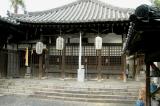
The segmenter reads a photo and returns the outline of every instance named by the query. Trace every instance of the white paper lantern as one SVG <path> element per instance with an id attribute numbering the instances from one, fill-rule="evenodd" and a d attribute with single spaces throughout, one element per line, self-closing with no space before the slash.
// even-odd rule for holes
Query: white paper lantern
<path id="1" fill-rule="evenodd" d="M 63 38 L 59 36 L 56 40 L 56 49 L 59 50 L 63 50 L 64 46 L 64 39 Z"/>
<path id="2" fill-rule="evenodd" d="M 36 53 L 38 54 L 42 54 L 43 50 L 43 43 L 41 42 L 37 42 L 36 45 Z"/>
<path id="3" fill-rule="evenodd" d="M 98 36 L 95 38 L 95 49 L 98 50 L 102 49 L 102 38 Z"/>

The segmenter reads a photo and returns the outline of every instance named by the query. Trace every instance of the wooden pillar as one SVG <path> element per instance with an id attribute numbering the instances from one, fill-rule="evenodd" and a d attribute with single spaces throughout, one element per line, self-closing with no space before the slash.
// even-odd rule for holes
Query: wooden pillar
<path id="1" fill-rule="evenodd" d="M 136 76 L 136 53 L 133 58 L 134 59 L 133 62 L 133 77 L 135 80 Z"/>
<path id="2" fill-rule="evenodd" d="M 136 80 L 139 81 L 140 69 L 140 57 L 139 57 L 135 60 L 137 61 L 136 68 Z"/>
<path id="3" fill-rule="evenodd" d="M 45 76 L 48 78 L 49 65 L 49 51 L 47 51 L 51 48 L 49 46 L 48 49 L 45 54 L 45 73 L 46 71 Z"/>
<path id="4" fill-rule="evenodd" d="M 146 101 L 145 99 L 146 106 L 151 106 L 151 101 L 150 88 L 150 61 L 148 61 L 148 54 L 146 54 L 145 57 L 146 71 L 146 99 L 145 97 Z"/>
<path id="5" fill-rule="evenodd" d="M 146 63 L 146 106 L 151 106 L 151 102 L 150 91 L 150 64 L 148 63 Z"/>
<path id="6" fill-rule="evenodd" d="M 33 55 L 32 44 L 31 45 L 30 51 L 31 49 L 30 56 L 30 67 L 31 71 L 30 72 L 30 76 L 33 75 Z"/>
<path id="7" fill-rule="evenodd" d="M 43 78 L 42 77 L 43 71 L 42 66 L 43 68 L 43 54 L 40 54 L 39 57 L 39 79 Z"/>
<path id="8" fill-rule="evenodd" d="M 65 77 L 65 70 L 64 72 L 65 66 L 65 46 L 64 49 L 62 51 L 62 59 L 61 72 L 61 76 L 63 80 Z"/>
<path id="9" fill-rule="evenodd" d="M 126 54 L 123 53 L 121 56 L 121 63 L 122 61 L 121 66 L 122 75 L 119 77 L 122 78 L 122 79 L 125 83 L 127 79 L 126 74 L 126 65 L 127 67 L 126 63 L 127 65 L 126 60 Z M 126 41 L 126 33 L 122 34 L 122 47 L 123 47 Z"/>
<path id="10" fill-rule="evenodd" d="M 1 70 L 0 68 L 0 79 L 2 76 L 3 64 L 1 62 L 0 66 Z M 2 58 L 3 56 L 1 50 L 0 51 L 0 60 L 3 61 Z"/>
<path id="11" fill-rule="evenodd" d="M 109 68 L 108 72 L 111 68 L 111 56 L 110 58 L 111 54 L 111 51 L 110 53 L 111 47 L 112 46 L 109 46 L 108 55 L 108 70 Z M 109 80 L 109 75 L 107 76 L 108 78 Z"/>
<path id="12" fill-rule="evenodd" d="M 101 76 L 102 78 L 101 73 L 101 50 L 97 50 L 98 58 L 98 68 L 97 66 L 98 72 L 98 80 L 101 80 Z"/>
<path id="13" fill-rule="evenodd" d="M 122 73 L 122 78 L 125 83 L 126 81 L 126 54 L 122 54 L 121 58 L 122 56 L 122 67 L 121 65 Z"/>

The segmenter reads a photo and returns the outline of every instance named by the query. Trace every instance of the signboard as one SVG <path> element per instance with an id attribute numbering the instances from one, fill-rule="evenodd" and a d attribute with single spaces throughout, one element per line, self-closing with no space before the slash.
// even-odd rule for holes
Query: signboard
<path id="1" fill-rule="evenodd" d="M 102 38 L 98 36 L 95 38 L 95 49 L 98 50 L 102 49 Z"/>
<path id="2" fill-rule="evenodd" d="M 64 46 L 64 39 L 63 38 L 59 36 L 56 40 L 56 49 L 59 50 L 63 50 Z"/>
<path id="3" fill-rule="evenodd" d="M 43 50 L 43 43 L 41 42 L 37 42 L 36 45 L 36 53 L 38 54 L 42 54 Z"/>

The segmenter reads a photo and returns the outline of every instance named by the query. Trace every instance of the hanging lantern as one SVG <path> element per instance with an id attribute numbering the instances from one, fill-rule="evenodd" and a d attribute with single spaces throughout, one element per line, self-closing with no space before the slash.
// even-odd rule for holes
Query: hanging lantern
<path id="1" fill-rule="evenodd" d="M 42 54 L 43 50 L 43 43 L 41 42 L 37 42 L 36 45 L 36 53 L 38 54 Z"/>
<path id="2" fill-rule="evenodd" d="M 102 49 L 102 38 L 98 36 L 95 38 L 95 49 L 98 50 Z"/>
<path id="3" fill-rule="evenodd" d="M 56 40 L 56 49 L 59 50 L 63 50 L 64 46 L 64 39 L 63 38 L 59 36 Z"/>

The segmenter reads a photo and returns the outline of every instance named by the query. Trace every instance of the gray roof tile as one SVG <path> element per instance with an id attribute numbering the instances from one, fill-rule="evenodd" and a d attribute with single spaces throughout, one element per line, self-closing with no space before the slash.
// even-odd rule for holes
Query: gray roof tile
<path id="1" fill-rule="evenodd" d="M 0 22 L 2 22 L 14 25 L 18 25 L 19 24 L 15 19 L 8 17 L 1 17 L 0 15 Z"/>
<path id="2" fill-rule="evenodd" d="M 128 20 L 129 16 L 129 15 L 133 13 L 133 10 L 129 9 L 125 9 L 112 6 L 104 3 L 97 0 L 79 0 L 77 1 L 61 7 L 49 10 L 38 12 L 30 12 L 27 14 L 12 14 L 12 17 L 18 21 L 21 22 L 41 23 L 71 23 L 88 22 L 92 22 L 111 21 L 119 21 Z"/>

